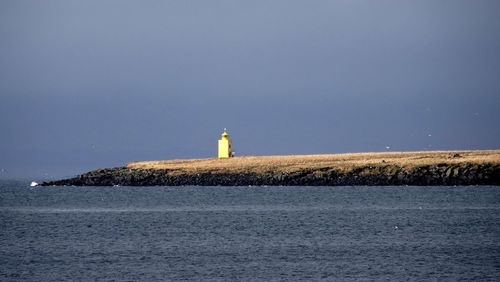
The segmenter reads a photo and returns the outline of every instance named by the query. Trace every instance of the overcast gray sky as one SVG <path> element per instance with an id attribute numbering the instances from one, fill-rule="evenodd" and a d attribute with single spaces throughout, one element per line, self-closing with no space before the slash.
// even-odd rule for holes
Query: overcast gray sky
<path id="1" fill-rule="evenodd" d="M 352 152 L 460 149 L 499 149 L 500 143 L 500 1 L 470 0 L 368 1 L 180 1 L 15 1 L 1 0 L 0 6 L 0 177 L 58 177 L 74 175 L 94 168 L 116 166 L 135 160 L 211 157 L 216 156 L 216 142 L 224 126 L 229 129 L 237 155 L 299 154 Z"/>

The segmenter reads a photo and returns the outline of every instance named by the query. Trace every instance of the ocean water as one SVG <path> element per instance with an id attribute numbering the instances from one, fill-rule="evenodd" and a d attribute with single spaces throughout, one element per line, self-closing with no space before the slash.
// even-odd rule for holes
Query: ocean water
<path id="1" fill-rule="evenodd" d="M 168 280 L 273 281 L 313 280 L 338 281 L 465 280 L 500 281 L 500 187 L 38 187 L 30 188 L 26 182 L 0 182 L 0 281 L 164 281 Z"/>

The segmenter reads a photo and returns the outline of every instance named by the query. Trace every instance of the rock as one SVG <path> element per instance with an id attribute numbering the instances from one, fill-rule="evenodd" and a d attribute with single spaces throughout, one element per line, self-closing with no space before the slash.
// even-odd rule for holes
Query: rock
<path id="1" fill-rule="evenodd" d="M 446 177 L 448 178 L 452 176 L 452 167 L 448 167 L 445 172 L 445 177 Z"/>
<path id="2" fill-rule="evenodd" d="M 386 165 L 382 167 L 373 166 L 360 167 L 348 172 L 338 172 L 331 168 L 324 168 L 316 170 L 306 169 L 288 173 L 280 172 L 250 173 L 222 173 L 215 171 L 178 174 L 172 175 L 168 170 L 140 169 L 134 169 L 123 167 L 96 170 L 68 179 L 45 182 L 40 185 L 109 186 L 117 185 L 124 186 L 170 186 L 193 185 L 213 186 L 218 185 L 234 186 L 239 185 L 283 185 L 288 186 L 299 185 L 304 186 L 323 185 L 334 186 L 371 185 L 375 186 L 380 185 L 500 185 L 500 165 L 486 164 L 482 165 L 472 164 L 464 164 L 460 165 L 439 163 L 439 165 L 433 165 L 417 167 L 409 171 L 395 165 Z"/>

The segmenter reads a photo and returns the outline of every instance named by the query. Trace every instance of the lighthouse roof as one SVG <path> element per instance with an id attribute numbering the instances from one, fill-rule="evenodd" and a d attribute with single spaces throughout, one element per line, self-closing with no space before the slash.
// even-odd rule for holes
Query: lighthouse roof
<path id="1" fill-rule="evenodd" d="M 224 130 L 222 134 L 221 133 L 221 138 L 224 139 L 229 139 L 229 135 L 226 128 L 224 128 Z"/>

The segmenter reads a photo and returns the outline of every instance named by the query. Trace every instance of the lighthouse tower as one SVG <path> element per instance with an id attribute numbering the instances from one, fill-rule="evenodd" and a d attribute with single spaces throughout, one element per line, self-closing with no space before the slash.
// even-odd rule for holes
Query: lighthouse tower
<path id="1" fill-rule="evenodd" d="M 218 158 L 229 158 L 233 156 L 232 147 L 232 143 L 231 139 L 230 139 L 226 129 L 224 127 L 224 131 L 221 135 L 221 137 L 218 141 Z"/>

